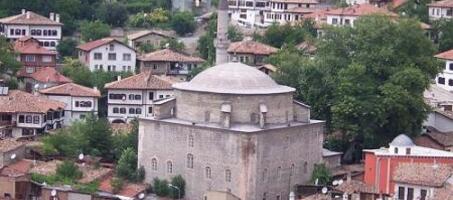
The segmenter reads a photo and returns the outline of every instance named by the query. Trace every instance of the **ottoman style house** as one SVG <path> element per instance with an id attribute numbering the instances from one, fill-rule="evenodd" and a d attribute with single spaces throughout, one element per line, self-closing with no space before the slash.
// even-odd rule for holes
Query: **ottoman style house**
<path id="1" fill-rule="evenodd" d="M 287 199 L 293 184 L 303 184 L 310 179 L 314 164 L 322 162 L 322 147 L 324 128 L 324 122 L 310 119 L 310 107 L 293 99 L 295 89 L 277 84 L 266 74 L 253 67 L 238 63 L 225 63 L 207 69 L 189 82 L 178 83 L 173 85 L 175 97 L 158 104 L 153 104 L 154 116 L 140 119 L 139 135 L 138 166 L 144 166 L 146 171 L 146 181 L 150 183 L 154 178 L 167 179 L 179 174 L 186 180 L 186 199 L 202 199 L 206 191 L 221 191 L 230 192 L 241 199 Z"/>

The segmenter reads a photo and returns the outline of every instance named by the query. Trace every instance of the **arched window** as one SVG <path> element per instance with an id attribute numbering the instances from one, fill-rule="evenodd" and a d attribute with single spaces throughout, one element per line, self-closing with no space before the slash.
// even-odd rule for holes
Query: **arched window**
<path id="1" fill-rule="evenodd" d="M 193 160 L 194 158 L 192 154 L 188 154 L 187 157 L 187 168 L 193 168 Z"/>
<path id="2" fill-rule="evenodd" d="M 188 145 L 189 147 L 193 147 L 194 145 L 194 136 L 193 135 L 189 135 L 188 138 Z"/>
<path id="3" fill-rule="evenodd" d="M 152 158 L 151 162 L 152 168 L 152 170 L 157 171 L 157 159 L 156 158 Z"/>
<path id="4" fill-rule="evenodd" d="M 304 163 L 303 169 L 304 173 L 307 173 L 308 169 L 306 168 L 308 168 L 308 164 L 309 163 L 305 162 Z"/>
<path id="5" fill-rule="evenodd" d="M 171 174 L 173 171 L 173 166 L 171 161 L 167 161 L 167 173 Z"/>
<path id="6" fill-rule="evenodd" d="M 225 170 L 225 178 L 226 182 L 231 182 L 231 178 L 232 174 L 231 176 L 231 171 L 232 170 L 229 169 Z"/>
<path id="7" fill-rule="evenodd" d="M 211 168 L 210 167 L 206 167 L 205 170 L 205 174 L 206 178 L 211 179 Z"/>

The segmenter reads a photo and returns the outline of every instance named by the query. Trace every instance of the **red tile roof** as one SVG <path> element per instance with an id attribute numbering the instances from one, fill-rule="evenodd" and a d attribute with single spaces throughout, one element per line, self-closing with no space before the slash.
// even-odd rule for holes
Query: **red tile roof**
<path id="1" fill-rule="evenodd" d="M 430 127 L 428 127 L 428 132 L 424 134 L 420 135 L 423 136 L 425 136 L 430 138 L 440 144 L 445 147 L 452 147 L 453 145 L 453 132 L 444 133 L 439 131 L 434 128 Z"/>
<path id="2" fill-rule="evenodd" d="M 106 89 L 134 89 L 143 90 L 147 89 L 166 90 L 170 90 L 172 89 L 172 85 L 174 82 L 169 79 L 166 79 L 162 77 L 153 75 L 152 76 L 151 72 L 142 72 L 142 73 L 117 81 L 109 83 L 108 82 L 105 86 Z"/>
<path id="3" fill-rule="evenodd" d="M 42 83 L 55 83 L 60 84 L 72 82 L 72 80 L 66 77 L 61 74 L 53 67 L 44 67 L 46 68 L 42 68 L 35 72 L 30 75 L 30 78 L 34 78 L 33 79 Z"/>
<path id="4" fill-rule="evenodd" d="M 406 0 L 392 0 L 391 7 L 394 9 L 398 8 L 403 5 L 408 1 Z"/>
<path id="5" fill-rule="evenodd" d="M 400 183 L 416 185 L 423 186 L 438 187 L 442 187 L 445 183 L 453 174 L 453 166 L 450 166 L 442 164 L 424 163 L 400 163 L 395 171 L 393 175 L 393 181 Z"/>
<path id="6" fill-rule="evenodd" d="M 42 94 L 49 95 L 59 95 L 68 96 L 87 97 L 97 97 L 99 98 L 101 96 L 100 91 L 96 89 L 90 88 L 73 83 L 67 83 L 65 84 L 59 85 L 44 89 L 38 91 Z"/>
<path id="7" fill-rule="evenodd" d="M 5 152 L 7 152 L 15 149 L 19 147 L 25 145 L 21 142 L 17 141 L 14 139 L 2 139 L 4 140 L 0 140 L 0 153 Z"/>
<path id="8" fill-rule="evenodd" d="M 315 4 L 320 3 L 316 0 L 271 0 L 271 2 L 286 3 L 296 3 L 311 4 Z"/>
<path id="9" fill-rule="evenodd" d="M 146 185 L 142 184 L 126 183 L 125 183 L 122 189 L 117 193 L 115 194 L 122 196 L 133 198 L 138 196 L 139 194 L 144 192 L 146 189 Z M 101 191 L 111 193 L 113 193 L 113 190 L 110 183 L 113 177 L 111 176 L 105 178 L 101 181 L 98 189 Z"/>
<path id="10" fill-rule="evenodd" d="M 379 194 L 378 190 L 372 186 L 366 185 L 364 182 L 355 180 L 349 180 L 351 181 L 346 181 L 342 184 L 336 187 L 335 189 L 349 194 L 356 193 L 362 193 Z"/>
<path id="11" fill-rule="evenodd" d="M 441 1 L 435 1 L 432 3 L 428 4 L 428 6 L 433 7 L 441 7 L 452 8 L 453 6 L 453 0 L 445 0 Z"/>
<path id="12" fill-rule="evenodd" d="M 377 7 L 373 5 L 369 4 L 357 4 L 349 7 L 343 8 L 334 9 L 326 12 L 327 15 L 331 15 L 350 16 L 360 16 L 374 14 L 381 14 L 389 16 L 395 17 L 399 16 L 397 14 L 389 11 L 388 9 L 380 7 Z"/>
<path id="13" fill-rule="evenodd" d="M 0 112 L 7 113 L 45 113 L 50 110 L 55 110 L 62 109 L 66 106 L 64 103 L 47 99 L 47 98 L 36 96 L 35 95 L 18 90 L 11 90 L 8 94 L 4 96 L 0 96 Z"/>
<path id="14" fill-rule="evenodd" d="M 138 60 L 143 61 L 167 62 L 188 62 L 201 63 L 205 61 L 201 58 L 187 55 L 174 51 L 170 49 L 162 49 L 164 50 L 159 50 L 143 55 L 138 58 Z"/>
<path id="15" fill-rule="evenodd" d="M 450 50 L 446 51 L 445 51 L 435 55 L 434 57 L 447 60 L 453 60 L 453 49 Z"/>
<path id="16" fill-rule="evenodd" d="M 248 41 L 243 41 L 231 43 L 228 49 L 228 53 L 242 53 L 249 54 L 264 55 L 268 55 L 276 53 L 278 49 L 269 45 L 261 43 L 255 41 L 247 40 Z"/>
<path id="17" fill-rule="evenodd" d="M 24 159 L 7 166 L 0 170 L 0 174 L 1 176 L 14 177 L 18 177 L 26 175 L 33 166 L 33 161 Z"/>
<path id="18" fill-rule="evenodd" d="M 127 47 L 131 49 L 133 49 L 132 48 L 120 41 L 114 38 L 107 37 L 109 38 L 104 38 L 96 40 L 79 45 L 75 48 L 85 51 L 90 51 L 98 47 L 114 42 L 118 43 Z"/>
<path id="19" fill-rule="evenodd" d="M 167 31 L 168 32 L 157 30 L 143 30 L 145 31 L 140 31 L 129 35 L 126 37 L 130 40 L 135 40 L 141 38 L 145 36 L 154 34 L 157 35 L 168 38 L 174 38 L 174 37 L 171 33 Z"/>
<path id="20" fill-rule="evenodd" d="M 27 11 L 26 13 L 8 17 L 2 18 L 0 19 L 0 23 L 7 24 L 12 24 L 31 25 L 47 25 L 62 26 L 63 24 L 52 20 L 48 18 L 41 15 L 35 13 L 31 11 Z M 29 15 L 29 17 L 26 16 Z"/>
<path id="21" fill-rule="evenodd" d="M 19 38 L 14 44 L 14 49 L 17 53 L 22 54 L 34 54 L 49 55 L 54 56 L 58 53 L 56 51 L 52 51 L 48 50 L 47 49 L 40 46 L 38 40 L 35 39 L 31 37 L 21 37 L 23 38 Z"/>

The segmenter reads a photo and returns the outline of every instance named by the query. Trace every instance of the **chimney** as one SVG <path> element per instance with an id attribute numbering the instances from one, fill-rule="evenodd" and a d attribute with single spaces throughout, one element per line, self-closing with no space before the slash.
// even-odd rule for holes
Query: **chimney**
<path id="1" fill-rule="evenodd" d="M 117 77 L 117 81 L 120 81 L 122 78 L 119 74 Z"/>
<path id="2" fill-rule="evenodd" d="M 26 13 L 26 9 L 21 9 L 21 14 L 25 14 Z"/>
<path id="3" fill-rule="evenodd" d="M 351 182 L 352 178 L 352 176 L 351 172 L 348 172 L 347 175 L 347 181 L 348 183 Z"/>
<path id="4" fill-rule="evenodd" d="M 60 14 L 55 14 L 55 20 L 56 22 L 60 22 Z"/>
<path id="5" fill-rule="evenodd" d="M 55 13 L 51 12 L 50 11 L 49 18 L 50 20 L 55 21 Z"/>
<path id="6" fill-rule="evenodd" d="M 30 11 L 26 11 L 26 18 L 29 19 L 30 19 Z"/>

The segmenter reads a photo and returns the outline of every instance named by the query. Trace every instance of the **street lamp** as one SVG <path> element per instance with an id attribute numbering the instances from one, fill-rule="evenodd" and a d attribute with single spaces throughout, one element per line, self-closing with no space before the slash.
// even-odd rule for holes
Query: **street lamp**
<path id="1" fill-rule="evenodd" d="M 180 188 L 171 184 L 168 184 L 169 187 L 173 188 L 178 190 L 178 199 L 182 198 L 181 197 L 180 194 L 181 196 L 181 192 Z"/>

